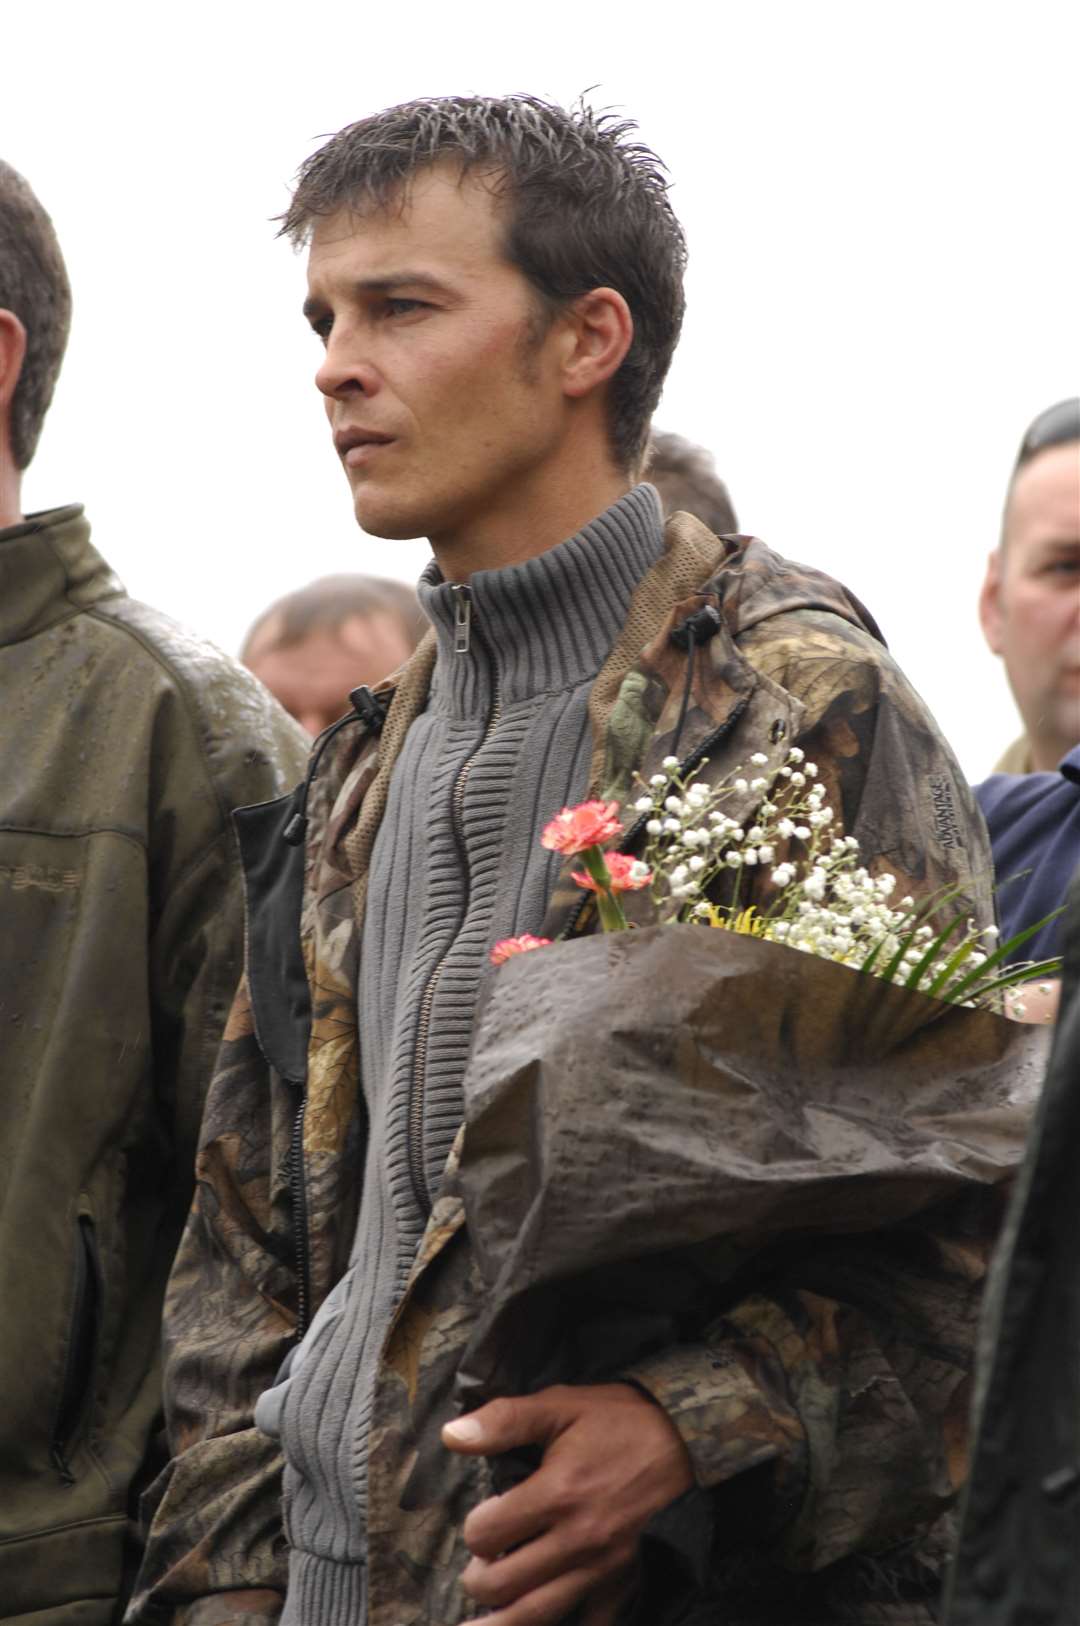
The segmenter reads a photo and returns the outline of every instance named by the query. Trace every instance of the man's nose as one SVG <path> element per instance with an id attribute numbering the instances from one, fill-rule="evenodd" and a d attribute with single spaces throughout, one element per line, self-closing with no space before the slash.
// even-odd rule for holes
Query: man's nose
<path id="1" fill-rule="evenodd" d="M 378 376 L 376 370 L 357 342 L 356 336 L 338 335 L 332 331 L 321 363 L 315 375 L 316 386 L 327 399 L 340 399 L 351 394 L 374 395 L 378 388 Z"/>

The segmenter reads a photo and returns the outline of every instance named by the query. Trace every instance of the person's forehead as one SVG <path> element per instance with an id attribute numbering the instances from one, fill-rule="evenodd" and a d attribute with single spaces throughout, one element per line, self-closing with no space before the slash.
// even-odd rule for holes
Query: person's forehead
<path id="1" fill-rule="evenodd" d="M 1065 538 L 1080 537 L 1080 442 L 1070 442 L 1044 449 L 1018 470 L 1010 491 L 1008 510 L 1009 538 L 1040 534 L 1050 527 Z"/>
<path id="2" fill-rule="evenodd" d="M 492 176 L 441 165 L 422 170 L 382 207 L 359 211 L 347 206 L 314 222 L 309 251 L 309 280 L 348 266 L 367 277 L 395 276 L 403 269 L 422 269 L 425 264 L 449 265 L 462 272 L 505 260 L 503 249 L 502 205 L 492 186 Z"/>

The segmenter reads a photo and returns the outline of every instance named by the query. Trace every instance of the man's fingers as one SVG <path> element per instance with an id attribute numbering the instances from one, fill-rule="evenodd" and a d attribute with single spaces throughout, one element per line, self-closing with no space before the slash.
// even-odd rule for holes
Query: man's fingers
<path id="1" fill-rule="evenodd" d="M 570 1399 L 573 1392 L 561 1386 L 530 1396 L 497 1399 L 473 1412 L 444 1425 L 442 1432 L 443 1443 L 450 1449 L 472 1455 L 496 1455 L 526 1444 L 546 1444 L 568 1425 L 574 1415 Z"/>
<path id="2" fill-rule="evenodd" d="M 484 1616 L 484 1626 L 560 1626 L 573 1608 L 595 1583 L 595 1577 L 584 1571 L 575 1571 L 561 1576 L 557 1579 L 519 1598 L 508 1606 L 494 1610 Z"/>
<path id="3" fill-rule="evenodd" d="M 494 1559 L 474 1556 L 461 1575 L 465 1591 L 478 1602 L 490 1606 L 504 1606 L 554 1580 L 562 1573 L 591 1574 L 595 1585 L 598 1575 L 619 1556 L 599 1536 L 600 1527 L 582 1522 L 579 1527 L 546 1534 Z M 629 1549 L 624 1556 L 628 1563 L 633 1556 Z M 604 1588 L 605 1596 L 610 1586 L 609 1582 Z"/>

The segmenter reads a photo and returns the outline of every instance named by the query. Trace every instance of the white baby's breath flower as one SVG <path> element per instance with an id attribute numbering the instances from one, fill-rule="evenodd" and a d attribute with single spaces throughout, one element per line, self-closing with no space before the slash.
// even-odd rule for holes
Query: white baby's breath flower
<path id="1" fill-rule="evenodd" d="M 687 797 L 691 802 L 699 804 L 708 800 L 711 793 L 709 787 L 699 782 L 696 782 L 689 787 L 687 793 Z"/>
<path id="2" fill-rule="evenodd" d="M 803 841 L 809 839 L 811 832 L 809 828 L 805 825 L 795 825 L 793 833 L 796 838 Z"/>
<path id="3" fill-rule="evenodd" d="M 657 773 L 650 777 L 649 783 L 653 786 L 658 788 L 668 784 L 668 776 L 661 773 Z"/>
<path id="4" fill-rule="evenodd" d="M 784 766 L 779 769 L 779 776 L 787 779 L 791 778 L 793 770 L 789 766 Z"/>
<path id="5" fill-rule="evenodd" d="M 661 834 L 663 830 L 663 824 L 659 819 L 653 818 L 648 821 L 645 828 L 648 834 L 655 837 Z"/>
<path id="6" fill-rule="evenodd" d="M 744 838 L 744 833 L 743 829 L 733 823 L 730 823 L 728 833 L 735 842 L 742 842 Z"/>
<path id="7" fill-rule="evenodd" d="M 1000 934 L 999 929 L 996 925 L 990 925 L 983 928 L 982 935 L 995 940 Z"/>
<path id="8" fill-rule="evenodd" d="M 679 760 L 677 756 L 669 755 L 662 759 L 662 767 L 669 770 L 677 769 L 679 765 Z"/>
<path id="9" fill-rule="evenodd" d="M 806 782 L 806 777 L 804 773 L 800 772 L 793 772 L 791 776 L 791 782 L 794 787 L 802 787 Z"/>
<path id="10" fill-rule="evenodd" d="M 694 855 L 688 862 L 688 866 L 691 872 L 696 874 L 701 872 L 705 867 L 706 860 L 699 855 Z"/>
<path id="11" fill-rule="evenodd" d="M 764 837 L 764 830 L 757 824 L 751 827 L 747 833 L 747 840 L 754 843 L 760 843 Z"/>
<path id="12" fill-rule="evenodd" d="M 801 764 L 805 758 L 805 754 L 799 747 L 791 747 L 788 752 L 788 760 L 790 763 Z"/>
<path id="13" fill-rule="evenodd" d="M 673 814 L 682 813 L 684 805 L 682 799 L 676 796 L 672 795 L 665 799 L 664 806 L 667 811 Z"/>
<path id="14" fill-rule="evenodd" d="M 739 778 L 734 781 L 734 790 L 740 794 L 745 793 L 748 789 L 748 783 L 744 778 Z"/>
<path id="15" fill-rule="evenodd" d="M 769 844 L 761 844 L 758 850 L 760 860 L 762 864 L 771 864 L 775 856 L 775 849 L 773 845 Z"/>
<path id="16" fill-rule="evenodd" d="M 886 873 L 876 878 L 874 885 L 876 889 L 882 896 L 887 897 L 895 890 L 896 882 L 896 877 L 890 873 Z"/>
<path id="17" fill-rule="evenodd" d="M 808 777 L 813 778 L 817 776 L 819 770 L 816 763 L 807 761 L 803 766 L 803 771 Z"/>
<path id="18" fill-rule="evenodd" d="M 790 839 L 795 833 L 796 827 L 794 823 L 791 819 L 784 817 L 779 820 L 777 826 L 777 833 L 784 839 Z"/>
<path id="19" fill-rule="evenodd" d="M 767 800 L 760 803 L 760 811 L 763 815 L 770 816 L 776 813 L 777 809 L 775 804 Z"/>
<path id="20" fill-rule="evenodd" d="M 753 847 L 748 847 L 744 849 L 743 858 L 745 864 L 753 866 L 758 864 L 758 851 Z"/>
<path id="21" fill-rule="evenodd" d="M 689 875 L 689 870 L 687 864 L 678 864 L 671 872 L 669 877 L 673 886 L 681 884 L 686 881 Z"/>
<path id="22" fill-rule="evenodd" d="M 750 783 L 750 789 L 756 791 L 766 788 L 768 782 L 765 778 L 759 777 L 754 779 Z"/>
<path id="23" fill-rule="evenodd" d="M 819 903 L 824 898 L 827 878 L 826 873 L 820 866 L 815 866 L 808 877 L 802 882 L 802 889 L 808 898 Z"/>
<path id="24" fill-rule="evenodd" d="M 635 810 L 639 812 L 646 812 L 651 810 L 653 806 L 653 798 L 645 796 L 638 799 L 634 804 Z"/>
<path id="25" fill-rule="evenodd" d="M 771 929 L 771 935 L 778 939 L 782 939 L 788 936 L 790 931 L 790 927 L 788 923 L 782 921 L 775 924 Z"/>
<path id="26" fill-rule="evenodd" d="M 773 870 L 770 878 L 773 884 L 782 887 L 787 886 L 795 876 L 795 866 L 790 863 L 782 863 Z"/>
<path id="27" fill-rule="evenodd" d="M 678 819 L 671 817 L 667 817 L 663 822 L 663 830 L 668 833 L 679 833 L 682 827 Z"/>
<path id="28" fill-rule="evenodd" d="M 757 766 L 765 766 L 768 762 L 768 756 L 764 753 L 759 751 L 752 754 L 749 760 L 753 764 Z"/>
<path id="29" fill-rule="evenodd" d="M 634 882 L 640 884 L 646 883 L 651 877 L 651 871 L 649 866 L 642 861 L 636 860 L 632 865 L 630 871 L 630 879 Z"/>
<path id="30" fill-rule="evenodd" d="M 735 849 L 729 849 L 724 855 L 724 860 L 727 865 L 733 868 L 740 867 L 742 863 L 742 856 L 740 852 Z"/>
<path id="31" fill-rule="evenodd" d="M 914 906 L 914 900 L 912 896 L 908 895 L 901 899 L 899 907 L 902 909 L 908 909 Z"/>

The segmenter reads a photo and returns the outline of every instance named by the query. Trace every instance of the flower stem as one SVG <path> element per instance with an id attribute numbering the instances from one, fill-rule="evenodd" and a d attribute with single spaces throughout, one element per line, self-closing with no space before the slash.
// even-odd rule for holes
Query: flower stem
<path id="1" fill-rule="evenodd" d="M 612 891 L 609 882 L 609 874 L 602 850 L 595 844 L 583 850 L 582 857 L 586 870 L 597 886 L 596 898 L 601 926 L 605 932 L 624 930 L 629 928 L 622 906 Z"/>

